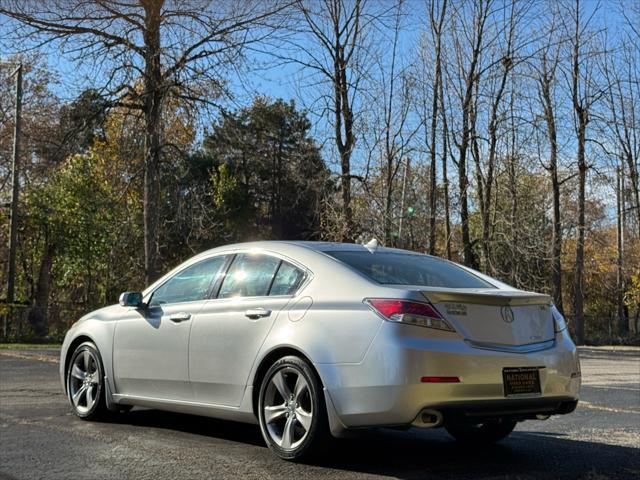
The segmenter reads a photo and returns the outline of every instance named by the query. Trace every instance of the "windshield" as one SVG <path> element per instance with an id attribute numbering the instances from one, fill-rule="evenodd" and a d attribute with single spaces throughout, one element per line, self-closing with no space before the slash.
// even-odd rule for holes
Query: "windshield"
<path id="1" fill-rule="evenodd" d="M 450 262 L 421 254 L 382 252 L 371 253 L 362 251 L 334 251 L 327 254 L 345 263 L 371 279 L 381 284 L 408 285 L 453 288 L 497 288 L 479 277 Z"/>

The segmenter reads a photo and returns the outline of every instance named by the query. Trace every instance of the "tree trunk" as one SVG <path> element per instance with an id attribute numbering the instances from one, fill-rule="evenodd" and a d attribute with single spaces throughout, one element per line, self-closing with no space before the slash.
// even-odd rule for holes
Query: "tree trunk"
<path id="1" fill-rule="evenodd" d="M 488 128 L 489 136 L 489 151 L 487 161 L 487 167 L 486 176 L 480 178 L 480 184 L 484 183 L 484 191 L 480 198 L 482 233 L 482 250 L 484 269 L 489 274 L 493 273 L 489 247 L 491 232 L 490 214 L 495 165 L 496 161 L 497 137 L 499 107 L 503 97 L 509 73 L 511 68 L 510 49 L 510 43 L 503 65 L 504 69 L 502 73 L 500 86 L 493 101 L 490 120 Z"/>
<path id="2" fill-rule="evenodd" d="M 552 188 L 553 216 L 552 245 L 552 273 L 553 295 L 554 302 L 559 311 L 564 315 L 564 310 L 562 292 L 562 267 L 561 263 L 562 243 L 562 227 L 560 209 L 560 182 L 558 176 L 558 170 L 557 155 L 558 151 L 557 142 L 557 134 L 553 102 L 550 89 L 551 79 L 546 70 L 546 62 L 544 65 L 545 69 L 540 80 L 540 90 L 547 129 L 547 137 L 549 142 L 550 156 L 549 165 L 548 169 L 550 173 Z"/>
<path id="3" fill-rule="evenodd" d="M 386 246 L 392 246 L 393 242 L 392 227 L 392 209 L 393 201 L 392 197 L 393 191 L 393 179 L 391 173 L 391 161 L 389 161 L 387 167 L 385 190 L 384 219 L 384 241 Z"/>
<path id="4" fill-rule="evenodd" d="M 38 277 L 35 288 L 34 307 L 30 312 L 28 318 L 30 324 L 33 328 L 35 333 L 38 337 L 42 337 L 46 335 L 48 331 L 48 321 L 47 312 L 49 301 L 51 282 L 51 272 L 53 260 L 55 253 L 55 246 L 50 242 L 48 238 L 45 238 L 45 245 L 40 264 Z"/>
<path id="5" fill-rule="evenodd" d="M 562 262 L 561 258 L 562 250 L 562 227 L 560 207 L 560 184 L 558 179 L 557 164 L 557 148 L 551 153 L 553 168 L 551 175 L 552 185 L 553 209 L 552 253 L 552 275 L 553 293 L 554 302 L 558 310 L 564 315 L 564 309 L 562 291 Z"/>
<path id="6" fill-rule="evenodd" d="M 450 214 L 449 191 L 449 183 L 447 171 L 448 151 L 449 143 L 448 141 L 449 137 L 444 98 L 444 89 L 443 82 L 440 82 L 438 95 L 439 95 L 440 110 L 442 118 L 442 157 L 441 161 L 442 167 L 443 191 L 445 214 L 445 252 L 448 260 L 452 260 L 451 241 L 451 225 Z"/>
<path id="7" fill-rule="evenodd" d="M 162 0 L 148 0 L 141 3 L 145 10 L 145 30 L 144 34 L 145 52 L 144 99 L 145 136 L 144 173 L 144 236 L 145 258 L 145 280 L 148 285 L 158 278 L 159 237 L 160 184 L 161 124 L 163 89 L 162 82 L 160 29 Z"/>
<path id="8" fill-rule="evenodd" d="M 585 216 L 585 192 L 586 174 L 587 168 L 585 158 L 585 136 L 586 122 L 583 121 L 584 114 L 579 115 L 578 142 L 578 171 L 579 175 L 578 202 L 578 223 L 577 227 L 578 235 L 576 245 L 574 292 L 574 311 L 576 327 L 576 338 L 579 344 L 584 342 L 584 269 Z"/>
<path id="9" fill-rule="evenodd" d="M 510 216 L 511 238 L 510 246 L 511 252 L 511 264 L 510 281 L 516 287 L 518 283 L 518 274 L 519 258 L 517 244 L 518 246 L 518 232 L 517 221 L 518 199 L 516 165 L 515 166 L 516 159 L 513 151 L 509 159 L 509 190 L 511 197 L 511 209 Z"/>
<path id="10" fill-rule="evenodd" d="M 431 156 L 429 176 L 430 189 L 429 190 L 429 223 L 428 246 L 428 251 L 430 255 L 436 255 L 436 219 L 437 197 L 437 171 L 436 167 L 437 163 L 435 140 L 437 124 L 436 119 L 436 114 L 435 112 L 432 118 L 431 133 Z M 435 99 L 433 103 L 437 103 L 437 96 L 433 95 Z"/>
<path id="11" fill-rule="evenodd" d="M 430 17 L 432 31 L 435 33 L 435 71 L 432 96 L 431 126 L 430 133 L 430 186 L 429 209 L 429 227 L 428 248 L 429 254 L 436 255 L 436 219 L 437 197 L 437 160 L 436 139 L 438 119 L 438 110 L 440 86 L 442 74 L 441 45 L 443 24 L 446 17 L 447 0 L 443 0 L 437 25 L 433 9 L 433 2 L 431 5 Z"/>
<path id="12" fill-rule="evenodd" d="M 471 109 L 469 117 L 470 127 L 470 149 L 471 157 L 475 166 L 476 186 L 478 201 L 480 209 L 480 218 L 482 219 L 484 216 L 485 207 L 484 202 L 485 197 L 484 188 L 484 182 L 481 164 L 481 158 L 480 149 L 478 141 L 477 124 L 478 105 L 477 104 L 479 93 L 479 84 L 476 82 L 474 99 L 471 105 Z M 487 265 L 484 261 L 485 257 L 483 252 L 482 255 L 483 262 L 478 261 L 477 268 L 486 273 L 487 271 Z M 481 253 L 482 251 L 482 244 L 481 246 Z"/>
<path id="13" fill-rule="evenodd" d="M 584 253 L 585 231 L 585 188 L 587 167 L 585 155 L 586 130 L 589 119 L 588 109 L 580 96 L 579 86 L 580 80 L 580 60 L 581 36 L 580 13 L 580 1 L 576 0 L 575 19 L 575 29 L 573 41 L 572 68 L 572 103 L 576 119 L 578 179 L 579 183 L 578 192 L 578 216 L 575 264 L 574 293 L 574 310 L 576 329 L 576 338 L 578 343 L 584 343 L 585 336 L 584 299 Z"/>
<path id="14" fill-rule="evenodd" d="M 458 165 L 458 183 L 460 198 L 460 212 L 463 248 L 463 263 L 472 268 L 477 268 L 472 248 L 470 237 L 468 203 L 468 180 L 466 168 L 466 158 L 468 147 L 469 126 L 468 123 L 468 105 L 464 108 L 463 119 L 463 127 L 462 138 L 460 148 L 460 155 Z"/>
<path id="15" fill-rule="evenodd" d="M 347 69 L 348 61 L 345 55 L 345 45 L 341 44 L 342 35 L 339 14 L 334 17 L 334 86 L 336 118 L 336 140 L 341 161 L 341 181 L 344 219 L 344 229 L 341 241 L 349 242 L 353 241 L 355 233 L 351 203 L 351 177 L 350 160 L 355 140 L 353 129 L 353 113 L 349 98 L 349 81 L 347 77 Z M 354 14 L 358 23 L 360 12 L 360 5 L 357 1 Z M 344 134 L 342 130 L 342 124 L 344 124 Z M 339 11 L 336 5 L 335 12 Z"/>
<path id="16" fill-rule="evenodd" d="M 488 14 L 489 2 L 481 0 L 478 4 L 479 12 L 474 22 L 475 34 L 475 40 L 471 54 L 471 62 L 466 73 L 464 97 L 462 103 L 462 135 L 459 147 L 458 174 L 458 183 L 460 195 L 460 213 L 463 249 L 463 262 L 466 266 L 476 269 L 478 268 L 477 259 L 473 251 L 473 247 L 470 236 L 469 219 L 468 194 L 467 155 L 471 138 L 471 116 L 473 105 L 473 99 L 474 87 L 479 80 L 477 69 L 480 55 L 483 45 L 484 28 Z"/>
<path id="17" fill-rule="evenodd" d="M 346 63 L 344 57 L 344 48 L 340 43 L 337 34 L 335 47 L 334 74 L 334 85 L 335 127 L 336 141 L 341 163 L 341 183 L 344 223 L 344 227 L 341 240 L 347 242 L 353 241 L 354 229 L 351 205 L 351 180 L 350 159 L 354 142 L 353 127 L 353 114 L 349 103 L 348 92 L 348 81 L 346 75 Z M 336 29 L 340 26 L 336 24 Z M 342 127 L 344 123 L 344 132 Z"/>
<path id="18" fill-rule="evenodd" d="M 624 336 L 628 334 L 628 327 L 624 299 L 625 282 L 624 273 L 624 209 L 625 205 L 624 198 L 624 184 L 623 180 L 624 176 L 624 169 L 618 167 L 616 181 L 616 202 L 617 206 L 616 225 L 617 254 L 616 289 L 618 332 L 620 336 Z"/>
<path id="19" fill-rule="evenodd" d="M 403 237 L 404 231 L 403 231 L 405 212 L 405 204 L 407 183 L 410 165 L 410 160 L 411 159 L 407 158 L 405 163 L 402 184 L 401 199 L 399 224 L 398 233 L 398 248 L 406 248 L 407 242 L 405 242 Z M 412 215 L 407 215 L 408 218 Z"/>
<path id="20" fill-rule="evenodd" d="M 349 140 L 339 148 L 341 163 L 341 183 L 344 223 L 344 229 L 341 240 L 345 242 L 349 242 L 353 241 L 355 231 L 351 203 L 351 173 L 350 166 L 351 146 L 347 146 L 347 144 L 351 145 L 353 141 Z M 350 126 L 348 130 L 352 130 Z"/>

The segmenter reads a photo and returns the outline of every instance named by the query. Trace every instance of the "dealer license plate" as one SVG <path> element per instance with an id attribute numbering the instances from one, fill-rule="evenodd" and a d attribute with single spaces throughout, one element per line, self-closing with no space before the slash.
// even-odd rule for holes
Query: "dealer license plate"
<path id="1" fill-rule="evenodd" d="M 504 392 L 506 397 L 513 396 L 531 394 L 541 394 L 539 371 L 539 367 L 518 367 L 516 368 L 503 368 L 503 376 Z"/>

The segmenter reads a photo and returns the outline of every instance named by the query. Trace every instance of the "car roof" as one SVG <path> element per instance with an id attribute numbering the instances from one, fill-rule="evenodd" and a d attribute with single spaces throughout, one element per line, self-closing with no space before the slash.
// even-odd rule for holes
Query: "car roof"
<path id="1" fill-rule="evenodd" d="M 391 252 L 413 254 L 418 254 L 418 252 L 380 246 L 370 250 L 366 245 L 353 243 L 314 241 L 282 240 L 268 240 L 266 241 L 259 241 L 230 244 L 213 249 L 202 253 L 208 253 L 213 251 L 220 252 L 226 250 L 248 249 L 257 248 L 272 249 L 280 251 L 287 250 L 292 247 L 300 247 L 319 252 L 352 251 L 371 252 L 369 253 L 382 252 Z"/>
<path id="2" fill-rule="evenodd" d="M 419 254 L 420 252 L 411 251 L 397 248 L 385 247 L 380 245 L 371 250 L 366 244 L 331 242 L 309 241 L 297 241 L 295 242 L 291 242 L 311 249 L 323 252 L 332 251 L 364 251 L 372 253 L 379 252 L 383 253 L 386 252 L 406 253 L 415 254 Z"/>
<path id="3" fill-rule="evenodd" d="M 372 247 L 373 241 L 367 245 L 352 243 L 309 241 L 283 240 L 268 240 L 266 241 L 259 241 L 229 244 L 204 251 L 175 268 L 146 288 L 143 293 L 146 294 L 155 288 L 187 263 L 191 264 L 209 256 L 217 254 L 229 254 L 253 249 L 269 251 L 296 260 L 303 261 L 296 256 L 305 252 L 316 252 L 324 257 L 329 252 L 343 251 L 377 253 L 400 253 L 416 255 L 422 255 L 447 262 L 447 260 L 418 252 L 400 249 L 378 246 Z M 515 289 L 513 287 L 462 265 L 455 264 L 484 279 L 498 288 Z M 351 267 L 345 266 L 350 270 L 354 271 Z"/>

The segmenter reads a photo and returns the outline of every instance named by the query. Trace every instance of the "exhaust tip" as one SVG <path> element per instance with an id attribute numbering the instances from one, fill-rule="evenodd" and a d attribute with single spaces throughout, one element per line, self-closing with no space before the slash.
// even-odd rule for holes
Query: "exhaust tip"
<path id="1" fill-rule="evenodd" d="M 423 409 L 418 415 L 412 424 L 412 426 L 420 428 L 434 428 L 442 426 L 443 422 L 443 417 L 442 413 L 436 410 L 428 409 Z"/>

